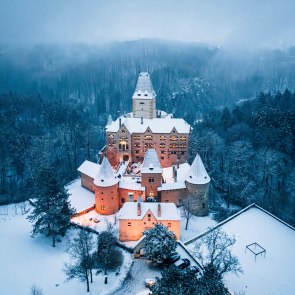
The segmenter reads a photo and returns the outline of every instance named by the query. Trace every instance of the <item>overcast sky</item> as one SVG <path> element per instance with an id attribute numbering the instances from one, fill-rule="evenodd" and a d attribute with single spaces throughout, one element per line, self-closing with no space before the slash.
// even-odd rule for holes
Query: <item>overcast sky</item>
<path id="1" fill-rule="evenodd" d="M 0 0 L 0 42 L 32 43 L 55 42 L 75 42 L 98 43 L 116 40 L 130 40 L 142 38 L 158 38 L 199 42 L 225 46 L 248 47 L 271 47 L 284 48 L 291 45 L 295 45 L 295 0 L 165 0 L 38 0 Z"/>

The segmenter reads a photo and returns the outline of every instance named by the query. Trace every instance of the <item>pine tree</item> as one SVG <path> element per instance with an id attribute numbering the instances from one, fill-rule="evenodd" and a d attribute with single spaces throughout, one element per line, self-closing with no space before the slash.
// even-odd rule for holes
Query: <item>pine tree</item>
<path id="1" fill-rule="evenodd" d="M 49 166 L 41 168 L 36 179 L 35 196 L 37 199 L 35 206 L 32 212 L 28 217 L 29 221 L 33 223 L 32 237 L 34 237 L 39 233 L 51 238 L 52 238 L 52 246 L 55 247 L 57 238 L 65 235 L 67 229 L 70 223 L 70 219 L 74 212 L 70 205 L 68 198 L 68 194 L 64 188 L 60 183 L 58 178 L 53 168 Z"/>
<path id="2" fill-rule="evenodd" d="M 159 223 L 157 223 L 154 228 L 145 231 L 143 235 L 146 235 L 145 242 L 145 253 L 147 258 L 155 262 L 164 260 L 170 256 L 175 250 L 177 246 L 176 238 L 175 234 L 171 231 L 169 231 L 167 227 Z"/>

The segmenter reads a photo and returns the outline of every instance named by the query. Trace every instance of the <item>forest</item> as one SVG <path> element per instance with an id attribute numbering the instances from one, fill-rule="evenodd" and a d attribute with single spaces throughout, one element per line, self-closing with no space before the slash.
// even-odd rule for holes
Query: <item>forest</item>
<path id="1" fill-rule="evenodd" d="M 295 74 L 295 49 L 231 53 L 220 48 L 201 44 L 155 40 L 119 42 L 96 46 L 76 44 L 67 46 L 43 45 L 32 47 L 12 47 L 4 44 L 0 45 L 0 204 L 22 201 L 32 197 L 36 174 L 44 163 L 51 163 L 65 184 L 77 177 L 76 168 L 86 159 L 97 162 L 97 153 L 104 144 L 104 129 L 109 113 L 114 118 L 131 110 L 131 98 L 139 69 L 150 71 L 154 87 L 157 93 L 157 108 L 170 112 L 176 117 L 184 117 L 193 127 L 190 146 L 191 157 L 199 152 L 212 179 L 211 194 L 212 200 L 225 199 L 227 203 L 242 206 L 255 202 L 290 223 L 295 225 L 295 206 L 294 185 L 295 181 L 294 160 L 295 144 L 294 140 Z"/>

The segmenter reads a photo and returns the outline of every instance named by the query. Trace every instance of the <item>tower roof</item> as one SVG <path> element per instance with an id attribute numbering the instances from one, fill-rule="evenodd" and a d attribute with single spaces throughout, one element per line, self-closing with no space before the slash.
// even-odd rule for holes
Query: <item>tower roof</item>
<path id="1" fill-rule="evenodd" d="M 155 149 L 147 149 L 142 166 L 141 173 L 162 173 L 162 167 L 159 160 L 157 153 Z"/>
<path id="2" fill-rule="evenodd" d="M 199 154 L 197 154 L 186 176 L 185 180 L 190 183 L 195 184 L 205 184 L 209 183 L 211 179 L 210 178 L 203 163 Z"/>
<path id="3" fill-rule="evenodd" d="M 95 179 L 94 180 L 94 184 L 98 186 L 105 187 L 114 185 L 118 183 L 119 181 L 119 180 L 115 175 L 111 166 L 106 156 L 104 157 L 99 170 Z"/>
<path id="4" fill-rule="evenodd" d="M 153 88 L 152 82 L 151 81 L 150 74 L 147 72 L 140 72 L 138 78 L 134 94 L 133 93 L 133 98 L 144 99 L 152 99 L 156 97 L 156 94 Z"/>

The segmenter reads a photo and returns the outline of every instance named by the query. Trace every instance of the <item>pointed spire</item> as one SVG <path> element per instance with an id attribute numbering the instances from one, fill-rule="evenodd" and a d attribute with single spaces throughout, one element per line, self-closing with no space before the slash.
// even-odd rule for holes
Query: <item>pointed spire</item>
<path id="1" fill-rule="evenodd" d="M 104 186 L 102 187 L 110 186 L 114 185 L 119 182 L 119 179 L 116 177 L 107 157 L 105 156 L 101 164 L 100 168 L 94 181 L 94 184 L 98 186 Z"/>
<path id="2" fill-rule="evenodd" d="M 199 154 L 197 154 L 186 176 L 185 180 L 190 183 L 195 184 L 204 184 L 209 183 L 211 179 L 210 178 L 203 163 Z"/>
<path id="3" fill-rule="evenodd" d="M 159 160 L 157 153 L 155 149 L 147 149 L 142 166 L 141 173 L 162 173 L 162 167 Z"/>

